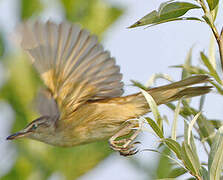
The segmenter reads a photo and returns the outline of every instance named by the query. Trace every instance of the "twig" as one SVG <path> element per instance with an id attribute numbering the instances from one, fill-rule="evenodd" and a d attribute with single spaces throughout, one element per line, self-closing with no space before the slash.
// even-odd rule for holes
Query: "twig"
<path id="1" fill-rule="evenodd" d="M 214 24 L 213 22 L 212 24 L 213 20 L 212 22 L 211 20 L 211 24 L 208 23 L 208 24 L 212 31 L 217 42 L 219 50 L 221 64 L 222 70 L 223 72 L 223 27 L 222 29 L 220 34 L 219 34 L 215 25 Z M 210 12 L 206 6 L 204 1 L 202 0 L 198 0 L 196 1 L 200 4 L 202 9 L 205 14 L 210 14 Z"/>

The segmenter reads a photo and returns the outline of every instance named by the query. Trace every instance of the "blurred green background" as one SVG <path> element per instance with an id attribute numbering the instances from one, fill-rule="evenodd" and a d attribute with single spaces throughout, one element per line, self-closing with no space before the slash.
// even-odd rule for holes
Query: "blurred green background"
<path id="1" fill-rule="evenodd" d="M 22 180 L 26 179 L 39 180 L 44 180 L 51 176 L 54 172 L 58 172 L 67 179 L 75 179 L 93 168 L 104 159 L 112 152 L 106 142 L 100 142 L 73 148 L 63 148 L 53 147 L 36 141 L 28 140 L 22 140 L 9 143 L 13 144 L 8 147 L 12 150 L 12 148 L 16 150 L 13 157 L 14 161 L 9 172 L 0 172 L 1 175 L 0 180 Z M 40 84 L 41 83 L 36 73 L 27 59 L 27 56 L 20 51 L 11 51 L 10 47 L 7 47 L 8 42 L 4 42 L 4 34 L 0 33 L 0 62 L 9 76 L 6 81 L 1 83 L 0 92 L 0 102 L 6 102 L 12 107 L 15 117 L 11 132 L 14 132 L 24 127 L 29 122 L 38 116 L 33 105 L 33 100 Z M 78 22 L 93 33 L 98 35 L 100 40 L 104 31 L 122 15 L 123 9 L 110 4 L 107 2 L 100 0 L 61 0 L 57 2 L 62 10 L 63 14 L 63 19 L 73 22 Z M 20 8 L 20 21 L 37 18 L 52 5 L 56 1 L 27 0 L 21 0 L 18 5 Z M 1 143 L 5 141 L 5 137 L 1 137 Z M 6 154 L 1 154 L 0 162 Z"/>

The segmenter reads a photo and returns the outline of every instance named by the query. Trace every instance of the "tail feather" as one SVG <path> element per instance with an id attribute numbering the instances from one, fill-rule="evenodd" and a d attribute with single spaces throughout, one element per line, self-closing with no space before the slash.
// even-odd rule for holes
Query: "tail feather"
<path id="1" fill-rule="evenodd" d="M 153 98 L 158 105 L 163 104 L 165 104 L 172 101 L 178 100 L 182 98 L 188 98 L 203 95 L 210 92 L 212 87 L 213 86 L 201 86 L 189 87 L 196 84 L 204 83 L 210 81 L 210 80 L 209 76 L 205 75 L 196 75 L 198 76 L 193 76 L 188 78 L 171 84 L 158 87 L 149 89 L 147 91 Z M 136 116 L 139 116 L 144 114 L 150 111 L 149 105 L 148 104 L 145 98 L 142 94 L 143 93 L 139 93 L 124 97 L 125 98 L 125 102 L 128 102 L 128 104 L 134 104 Z"/>
<path id="2" fill-rule="evenodd" d="M 189 87 L 182 90 L 178 92 L 174 95 L 168 99 L 167 98 L 167 102 L 164 103 L 166 103 L 176 100 L 183 98 L 189 98 L 197 96 L 199 96 L 209 93 L 211 90 L 212 86 L 200 86 L 196 87 Z"/>
<path id="3" fill-rule="evenodd" d="M 166 85 L 150 89 L 148 90 L 150 91 L 154 91 L 158 89 L 161 90 L 173 89 L 180 88 L 193 85 L 203 83 L 210 81 L 211 81 L 210 77 L 206 75 L 198 75 L 194 76 L 184 79 L 180 81 L 176 82 Z"/>

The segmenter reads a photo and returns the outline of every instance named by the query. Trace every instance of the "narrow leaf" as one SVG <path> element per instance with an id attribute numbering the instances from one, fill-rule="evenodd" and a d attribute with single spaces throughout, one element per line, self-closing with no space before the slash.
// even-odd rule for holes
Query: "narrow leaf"
<path id="1" fill-rule="evenodd" d="M 211 149 L 208 161 L 209 176 L 210 180 L 215 180 L 220 179 L 223 166 L 223 132 L 223 127 L 221 127 L 217 132 L 214 138 L 214 141 L 211 147 Z"/>
<path id="2" fill-rule="evenodd" d="M 155 152 L 161 154 L 161 155 L 166 157 L 173 161 L 181 167 L 185 169 L 186 170 L 187 170 L 184 166 L 183 164 L 182 164 L 178 161 L 170 156 L 167 155 L 162 153 L 155 149 L 145 149 L 142 151 L 148 151 Z"/>
<path id="3" fill-rule="evenodd" d="M 202 111 L 204 104 L 206 95 L 202 95 L 200 98 L 199 105 L 199 111 Z"/>
<path id="4" fill-rule="evenodd" d="M 196 113 L 196 115 L 192 120 L 189 125 L 188 130 L 188 143 L 190 146 L 190 142 L 192 131 L 192 129 L 194 125 L 201 113 L 200 111 L 197 115 Z"/>
<path id="5" fill-rule="evenodd" d="M 183 161 L 185 165 L 192 173 L 193 174 L 198 176 L 200 174 L 199 169 L 200 171 L 200 164 L 199 159 L 196 158 L 196 156 L 194 156 L 194 153 L 189 145 L 185 142 L 184 141 L 182 145 L 182 149 L 181 153 Z"/>
<path id="6" fill-rule="evenodd" d="M 223 127 L 223 123 L 222 120 L 211 119 L 210 121 L 209 119 L 210 123 L 212 123 L 215 128 L 215 129 L 219 129 L 222 125 Z"/>
<path id="7" fill-rule="evenodd" d="M 148 26 L 147 27 L 147 28 L 150 27 L 160 24 L 161 24 L 174 21 L 183 21 L 187 20 L 185 21 L 191 20 L 200 21 L 198 22 L 202 22 L 204 21 L 196 17 L 182 17 L 180 18 L 174 18 L 162 20 L 161 21 L 155 22 L 152 24 Z"/>
<path id="8" fill-rule="evenodd" d="M 208 173 L 208 172 L 205 167 L 201 166 L 201 169 L 200 169 L 202 176 L 203 180 L 209 180 Z"/>
<path id="9" fill-rule="evenodd" d="M 161 141 L 163 142 L 168 146 L 170 150 L 174 152 L 178 158 L 179 159 L 181 159 L 181 148 L 180 144 L 176 141 L 173 141 L 175 140 L 168 138 L 166 138 Z"/>
<path id="10" fill-rule="evenodd" d="M 179 17 L 183 15 L 188 11 L 192 9 L 200 8 L 200 7 L 194 4 L 193 4 L 186 2 L 170 2 L 172 3 L 167 4 L 161 9 L 159 13 L 160 19 L 161 20 L 163 20 L 175 18 Z"/>
<path id="11" fill-rule="evenodd" d="M 210 75 L 214 77 L 216 81 L 220 84 L 222 84 L 221 79 L 218 75 L 215 68 L 214 68 L 206 55 L 202 52 L 200 53 L 202 61 L 204 64 L 208 69 L 210 73 Z"/>
<path id="12" fill-rule="evenodd" d="M 168 156 L 170 156 L 171 152 L 171 150 L 167 147 L 165 147 L 163 148 L 161 153 L 165 155 L 167 155 L 165 156 L 160 156 L 159 158 L 158 165 L 156 169 L 156 179 L 162 179 L 167 177 L 167 174 L 169 174 L 171 170 L 173 165 L 172 161 L 169 158 L 165 157 Z"/>
<path id="13" fill-rule="evenodd" d="M 189 140 L 188 135 L 188 131 L 189 127 L 188 123 L 184 120 L 184 139 L 188 145 L 189 143 L 188 138 Z"/>
<path id="14" fill-rule="evenodd" d="M 188 172 L 183 168 L 179 167 L 178 167 L 174 169 L 169 173 L 171 174 L 168 174 L 168 177 L 171 178 L 175 178 L 180 176 Z"/>
<path id="15" fill-rule="evenodd" d="M 216 40 L 213 34 L 212 34 L 210 38 L 209 49 L 209 57 L 208 55 L 211 64 L 214 69 L 216 70 Z"/>
<path id="16" fill-rule="evenodd" d="M 131 80 L 132 84 L 132 86 L 139 87 L 140 89 L 147 90 L 147 87 L 145 86 L 141 83 L 139 81 Z"/>
<path id="17" fill-rule="evenodd" d="M 212 10 L 211 11 L 212 18 L 213 20 L 213 24 L 215 22 L 218 12 L 219 6 L 219 2 L 218 5 Z"/>
<path id="18" fill-rule="evenodd" d="M 161 139 L 164 138 L 163 132 L 162 132 L 155 122 L 155 120 L 154 122 L 151 118 L 147 117 L 144 119 L 146 119 L 150 126 L 154 131 L 157 135 L 157 136 L 161 138 Z"/>
<path id="19" fill-rule="evenodd" d="M 149 13 L 132 25 L 128 28 L 132 28 L 140 26 L 149 25 L 155 25 L 160 24 L 166 22 L 174 21 L 179 20 L 197 20 L 202 21 L 198 18 L 191 17 L 179 18 L 178 17 L 182 16 L 188 11 L 192 9 L 200 8 L 200 7 L 194 4 L 186 2 L 173 2 L 171 1 L 170 3 L 166 2 L 167 3 L 162 3 L 159 8 L 158 11 L 155 10 Z"/>
<path id="20" fill-rule="evenodd" d="M 186 68 L 183 68 L 182 73 L 182 74 L 181 78 L 184 79 L 191 75 L 192 74 L 187 71 L 188 67 L 192 66 L 191 65 L 192 59 L 192 50 L 193 50 L 191 47 L 187 55 L 184 65 L 182 65 Z"/>
<path id="21" fill-rule="evenodd" d="M 208 5 L 210 10 L 212 10 L 219 4 L 219 0 L 207 0 Z"/>
<path id="22" fill-rule="evenodd" d="M 174 118 L 172 128 L 171 134 L 171 138 L 176 141 L 177 126 L 178 118 L 180 112 L 180 108 L 181 100 L 179 100 L 175 110 L 174 113 Z"/>
<path id="23" fill-rule="evenodd" d="M 147 92 L 145 90 L 141 89 L 141 91 L 149 105 L 149 107 L 150 107 L 155 119 L 157 123 L 159 128 L 162 129 L 162 120 L 159 112 L 158 109 L 157 105 L 155 101 L 151 95 Z"/>
<path id="24" fill-rule="evenodd" d="M 139 20 L 128 28 L 132 28 L 140 26 L 152 24 L 156 22 L 159 18 L 158 16 L 158 12 L 155 10 L 151 12 L 146 15 Z"/>

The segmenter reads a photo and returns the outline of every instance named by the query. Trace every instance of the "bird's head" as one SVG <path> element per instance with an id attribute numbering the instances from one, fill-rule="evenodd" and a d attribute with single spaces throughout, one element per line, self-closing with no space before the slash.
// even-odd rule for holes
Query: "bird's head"
<path id="1" fill-rule="evenodd" d="M 41 141 L 46 141 L 50 135 L 52 135 L 55 130 L 55 123 L 56 117 L 44 116 L 41 117 L 33 121 L 29 124 L 22 130 L 7 137 L 7 140 L 12 140 L 24 137 L 29 137 L 27 138 L 35 139 Z"/>

